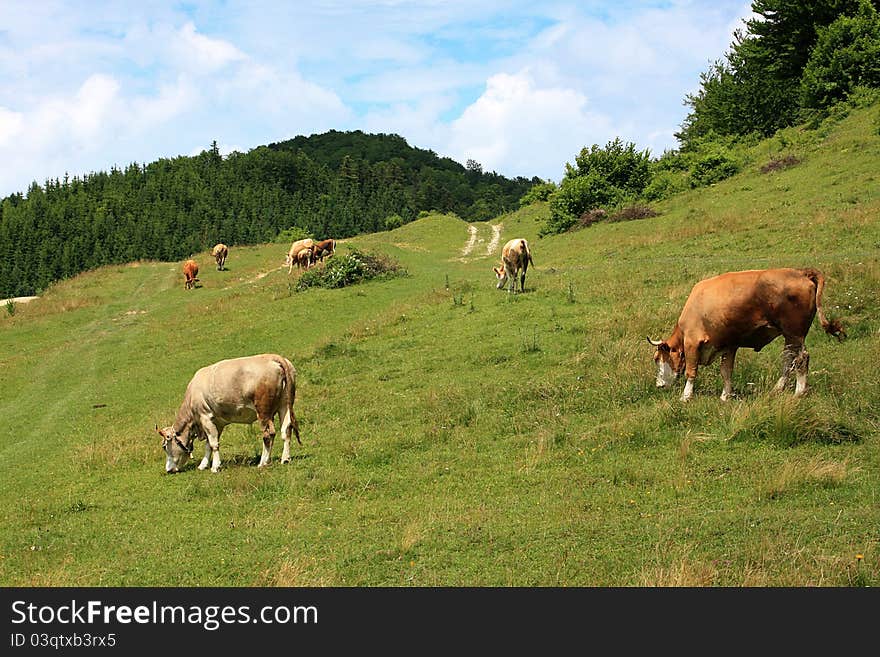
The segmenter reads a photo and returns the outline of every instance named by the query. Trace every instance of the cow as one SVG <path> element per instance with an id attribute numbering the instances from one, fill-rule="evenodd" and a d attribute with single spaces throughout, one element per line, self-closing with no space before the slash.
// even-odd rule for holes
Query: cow
<path id="1" fill-rule="evenodd" d="M 300 251 L 307 249 L 309 252 L 309 257 L 306 269 L 311 263 L 311 251 L 314 245 L 314 240 L 310 238 L 305 238 L 293 242 L 287 254 L 285 264 L 289 267 L 288 272 L 289 274 L 292 270 L 294 264 L 301 266 L 300 261 L 297 257 Z"/>
<path id="2" fill-rule="evenodd" d="M 314 263 L 314 247 L 299 250 L 294 257 L 298 268 L 303 269 L 309 269 Z"/>
<path id="3" fill-rule="evenodd" d="M 162 446 L 166 455 L 166 473 L 175 473 L 180 471 L 192 454 L 195 437 L 206 440 L 206 451 L 198 469 L 205 470 L 210 463 L 212 472 L 217 473 L 221 465 L 219 443 L 223 429 L 230 424 L 249 424 L 259 420 L 262 429 L 263 447 L 259 467 L 265 467 L 269 462 L 276 431 L 273 419 L 277 413 L 281 423 L 281 431 L 284 442 L 281 463 L 290 462 L 290 438 L 292 430 L 301 446 L 298 423 L 293 410 L 296 386 L 296 371 L 290 360 L 280 355 L 267 353 L 223 360 L 199 369 L 190 380 L 173 425 L 156 430 L 162 437 Z"/>
<path id="4" fill-rule="evenodd" d="M 509 241 L 502 247 L 501 262 L 500 267 L 492 267 L 497 279 L 496 289 L 502 289 L 509 280 L 508 293 L 516 291 L 516 279 L 519 274 L 520 291 L 524 291 L 524 282 L 529 264 L 534 264 L 528 243 L 525 239 L 517 238 Z"/>
<path id="5" fill-rule="evenodd" d="M 324 257 L 332 256 L 335 252 L 336 244 L 336 239 L 329 238 L 321 241 L 315 242 L 313 246 L 313 253 L 312 262 L 323 262 Z"/>
<path id="6" fill-rule="evenodd" d="M 809 355 L 804 346 L 805 338 L 817 312 L 823 331 L 842 340 L 847 335 L 838 320 L 829 321 L 823 312 L 821 300 L 825 282 L 824 274 L 816 269 L 779 268 L 730 272 L 700 281 L 693 288 L 669 337 L 664 340 L 647 340 L 656 348 L 653 358 L 658 368 L 656 380 L 657 387 L 668 387 L 683 370 L 687 380 L 680 400 L 687 402 L 692 398 L 698 366 L 708 365 L 721 353 L 720 369 L 723 381 L 722 402 L 732 397 L 732 374 L 737 348 L 750 348 L 759 351 L 781 334 L 785 342 L 781 360 L 781 375 L 772 391 L 780 392 L 785 389 L 792 371 L 796 372 L 795 397 L 806 393 Z"/>
<path id="7" fill-rule="evenodd" d="M 213 247 L 212 254 L 217 264 L 217 270 L 222 271 L 224 267 L 226 259 L 228 256 L 228 247 L 222 243 L 218 243 Z"/>
<path id="8" fill-rule="evenodd" d="M 195 260 L 189 259 L 183 263 L 183 272 L 185 279 L 185 289 L 189 290 L 195 288 L 195 283 L 199 281 L 197 277 L 199 272 L 199 267 Z"/>

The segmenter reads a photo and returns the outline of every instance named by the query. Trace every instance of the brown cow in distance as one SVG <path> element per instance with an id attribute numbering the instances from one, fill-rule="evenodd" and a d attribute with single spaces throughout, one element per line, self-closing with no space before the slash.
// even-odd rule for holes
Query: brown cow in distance
<path id="1" fill-rule="evenodd" d="M 185 279 L 185 289 L 189 290 L 195 288 L 195 283 L 199 281 L 197 277 L 199 272 L 199 266 L 194 260 L 190 259 L 183 264 L 183 272 Z"/>
<path id="2" fill-rule="evenodd" d="M 519 277 L 520 291 L 524 291 L 524 283 L 529 264 L 534 264 L 528 243 L 525 239 L 517 238 L 509 241 L 502 247 L 501 262 L 501 267 L 492 267 L 497 279 L 496 289 L 502 289 L 509 280 L 508 292 L 516 292 L 517 275 Z"/>
<path id="3" fill-rule="evenodd" d="M 315 242 L 313 246 L 312 261 L 315 262 L 322 262 L 324 258 L 334 255 L 336 247 L 336 240 L 331 238 Z"/>
<path id="4" fill-rule="evenodd" d="M 817 312 L 823 330 L 841 340 L 847 335 L 839 322 L 827 320 L 820 303 L 826 279 L 820 271 L 810 268 L 803 269 L 782 268 L 731 272 L 700 281 L 693 287 L 670 337 L 664 340 L 647 340 L 656 347 L 654 360 L 658 367 L 656 383 L 658 387 L 667 387 L 684 370 L 687 378 L 681 400 L 688 401 L 692 397 L 697 370 L 700 365 L 708 365 L 721 353 L 722 401 L 728 400 L 732 394 L 732 374 L 737 348 L 750 348 L 759 351 L 781 334 L 785 338 L 780 377 L 773 390 L 778 393 L 785 388 L 793 369 L 796 373 L 795 397 L 806 393 L 809 355 L 804 346 L 806 336 Z"/>
<path id="5" fill-rule="evenodd" d="M 219 243 L 213 247 L 212 254 L 217 264 L 217 270 L 222 272 L 229 252 L 227 245 Z"/>

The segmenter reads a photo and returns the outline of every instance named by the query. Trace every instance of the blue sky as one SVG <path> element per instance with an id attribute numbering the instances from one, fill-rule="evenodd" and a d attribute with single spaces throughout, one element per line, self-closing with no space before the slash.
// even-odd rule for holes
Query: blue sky
<path id="1" fill-rule="evenodd" d="M 0 197 L 27 189 L 30 183 L 199 152 L 216 140 L 223 153 L 333 129 L 400 134 L 411 144 L 463 162 L 471 158 L 499 174 L 559 180 L 580 149 L 619 137 L 657 155 L 677 145 L 673 135 L 686 115 L 684 97 L 698 88 L 700 73 L 729 47 L 733 32 L 750 13 L 750 1 L 670 0 L 662 2 L 530 2 L 413 0 L 292 2 L 249 0 L 170 2 L 140 0 L 136 2 L 0 0 Z"/>

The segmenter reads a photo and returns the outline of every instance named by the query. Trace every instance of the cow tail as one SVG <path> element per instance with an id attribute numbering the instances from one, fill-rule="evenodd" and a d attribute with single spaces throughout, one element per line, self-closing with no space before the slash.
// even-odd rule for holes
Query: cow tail
<path id="1" fill-rule="evenodd" d="M 290 402 L 289 407 L 289 411 L 291 415 L 291 421 L 293 432 L 297 440 L 298 444 L 302 445 L 298 423 L 294 410 L 296 392 L 295 371 L 289 360 L 282 357 L 276 361 L 282 369 L 284 374 L 283 385 L 287 386 Z"/>
<path id="2" fill-rule="evenodd" d="M 821 300 L 825 285 L 825 279 L 823 273 L 815 269 L 804 269 L 803 272 L 805 276 L 813 282 L 816 287 L 815 298 L 817 312 L 822 328 L 827 334 L 835 336 L 840 341 L 846 337 L 846 333 L 841 323 L 836 319 L 828 320 L 825 315 L 821 304 Z"/>
<path id="3" fill-rule="evenodd" d="M 525 252 L 527 258 L 527 262 L 532 265 L 534 265 L 533 261 L 532 256 L 528 242 L 524 238 L 522 241 L 523 248 Z"/>

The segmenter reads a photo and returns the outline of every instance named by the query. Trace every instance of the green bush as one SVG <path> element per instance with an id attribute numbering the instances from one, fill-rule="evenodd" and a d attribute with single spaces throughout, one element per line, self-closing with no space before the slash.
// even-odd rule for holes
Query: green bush
<path id="1" fill-rule="evenodd" d="M 572 227 L 585 212 L 598 207 L 608 208 L 621 202 L 624 198 L 638 196 L 644 189 L 650 180 L 650 156 L 647 150 L 637 152 L 633 143 L 624 144 L 618 137 L 602 148 L 594 144 L 590 149 L 584 148 L 576 158 L 574 166 L 566 162 L 566 173 L 558 189 L 548 196 L 551 215 L 543 228 L 539 231 L 541 235 L 560 233 Z"/>
<path id="2" fill-rule="evenodd" d="M 392 214 L 385 218 L 383 223 L 385 230 L 389 231 L 403 226 L 404 222 L 403 218 L 397 214 Z"/>
<path id="3" fill-rule="evenodd" d="M 694 187 L 709 185 L 729 177 L 740 171 L 738 163 L 725 153 L 720 151 L 716 151 L 704 155 L 697 159 L 690 171 L 691 186 Z"/>
<path id="4" fill-rule="evenodd" d="M 550 216 L 540 232 L 543 235 L 554 234 L 564 232 L 574 225 L 582 214 L 597 207 L 614 205 L 619 202 L 622 197 L 622 193 L 598 173 L 594 172 L 587 175 L 564 179 L 558 190 L 549 196 Z"/>
<path id="5" fill-rule="evenodd" d="M 689 178 L 686 172 L 675 171 L 666 169 L 654 172 L 651 181 L 645 189 L 643 195 L 647 200 L 656 201 L 671 197 L 676 194 L 689 188 Z"/>
<path id="6" fill-rule="evenodd" d="M 519 203 L 520 207 L 524 207 L 533 203 L 543 201 L 547 201 L 549 197 L 557 188 L 556 184 L 552 182 L 545 183 L 540 183 L 533 186 L 520 198 Z"/>
<path id="7" fill-rule="evenodd" d="M 309 268 L 299 279 L 296 286 L 296 291 L 302 291 L 312 287 L 319 287 L 332 289 L 344 287 L 377 278 L 386 278 L 407 275 L 399 264 L 387 256 L 380 254 L 369 254 L 353 249 L 350 253 L 335 256 L 327 262 L 326 266 Z"/>

